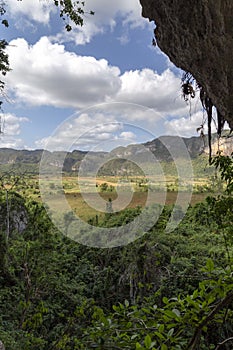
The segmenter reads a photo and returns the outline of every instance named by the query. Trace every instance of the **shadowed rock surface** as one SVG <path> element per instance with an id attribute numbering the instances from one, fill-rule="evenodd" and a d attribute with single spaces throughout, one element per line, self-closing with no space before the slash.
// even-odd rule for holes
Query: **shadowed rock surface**
<path id="1" fill-rule="evenodd" d="M 205 90 L 213 103 L 233 130 L 233 25 L 233 0 L 197 0 L 193 1 L 181 0 L 140 0 L 142 7 L 142 15 L 150 20 L 155 22 L 156 26 L 155 33 L 156 41 L 161 50 L 166 53 L 174 64 L 184 70 L 190 72 Z"/>

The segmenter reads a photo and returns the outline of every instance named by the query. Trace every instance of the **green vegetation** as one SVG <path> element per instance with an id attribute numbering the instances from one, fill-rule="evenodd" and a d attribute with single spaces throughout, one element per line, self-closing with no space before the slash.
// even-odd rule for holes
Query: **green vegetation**
<path id="1" fill-rule="evenodd" d="M 18 194 L 16 187 L 8 188 L 8 209 L 10 205 L 9 226 L 9 237 L 7 237 L 7 211 L 6 192 L 2 190 L 0 200 L 1 225 L 0 230 L 0 337 L 7 350 L 51 350 L 100 349 L 209 350 L 232 350 L 233 318 L 233 237 L 232 158 L 217 158 L 214 163 L 220 167 L 223 179 L 226 183 L 226 192 L 224 196 L 209 197 L 204 201 L 189 208 L 185 217 L 178 227 L 172 232 L 166 232 L 165 228 L 172 211 L 172 206 L 165 206 L 157 223 L 142 237 L 126 246 L 109 249 L 100 249 L 83 246 L 60 234 L 50 221 L 44 208 L 39 202 Z M 123 225 L 140 213 L 140 207 L 127 209 L 119 213 L 107 212 L 100 223 L 97 219 L 95 224 L 110 227 Z M 72 220 L 74 213 L 70 212 L 63 220 L 68 226 Z M 110 192 L 106 192 L 107 200 Z"/>

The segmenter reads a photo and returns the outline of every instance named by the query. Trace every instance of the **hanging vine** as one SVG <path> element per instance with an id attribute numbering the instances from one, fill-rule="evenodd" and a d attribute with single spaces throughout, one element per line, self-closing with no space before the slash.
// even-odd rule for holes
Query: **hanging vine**
<path id="1" fill-rule="evenodd" d="M 206 111 L 207 117 L 208 140 L 209 154 L 209 161 L 211 161 L 212 155 L 212 147 L 211 143 L 212 137 L 212 132 L 211 125 L 213 120 L 216 124 L 217 134 L 220 139 L 225 122 L 225 121 L 222 115 L 219 111 L 213 104 L 211 98 L 207 94 L 205 90 L 195 79 L 190 72 L 184 72 L 181 80 L 182 84 L 181 86 L 183 98 L 186 102 L 195 97 L 197 91 L 199 90 L 200 94 L 200 100 L 203 107 L 204 111 Z M 204 135 L 204 121 L 201 126 L 196 131 L 200 131 L 202 138 Z M 213 116 L 214 106 L 217 114 L 217 121 L 214 120 Z"/>

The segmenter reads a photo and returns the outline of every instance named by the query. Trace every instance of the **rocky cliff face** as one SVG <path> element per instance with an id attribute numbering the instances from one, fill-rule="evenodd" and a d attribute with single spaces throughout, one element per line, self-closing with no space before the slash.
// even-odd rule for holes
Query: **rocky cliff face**
<path id="1" fill-rule="evenodd" d="M 233 130 L 233 22 L 233 0 L 197 0 L 193 1 L 181 0 L 140 0 L 142 7 L 142 15 L 152 21 L 156 23 L 155 36 L 158 45 L 162 51 L 166 53 L 174 64 L 186 71 L 190 72 L 201 85 L 230 126 Z"/>
<path id="2" fill-rule="evenodd" d="M 214 141 L 212 145 L 212 152 L 214 156 L 215 154 L 216 156 L 217 152 L 221 151 L 223 155 L 225 155 L 230 156 L 233 150 L 232 143 L 232 138 L 223 138 L 223 137 L 218 140 Z M 206 147 L 204 151 L 208 154 L 208 148 Z"/>

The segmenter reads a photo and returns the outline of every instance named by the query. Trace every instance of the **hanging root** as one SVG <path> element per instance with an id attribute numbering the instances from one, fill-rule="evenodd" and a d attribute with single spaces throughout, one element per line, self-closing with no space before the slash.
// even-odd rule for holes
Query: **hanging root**
<path id="1" fill-rule="evenodd" d="M 213 108 L 214 106 L 212 102 L 211 98 L 209 98 L 206 92 L 203 87 L 199 84 L 189 72 L 185 72 L 182 77 L 182 83 L 181 87 L 184 100 L 187 102 L 189 99 L 189 97 L 194 98 L 195 96 L 195 91 L 194 86 L 196 86 L 200 91 L 200 99 L 204 110 L 206 111 L 207 115 L 208 140 L 209 154 L 209 162 L 211 162 L 212 153 L 211 136 L 211 124 L 214 119 L 213 118 Z M 220 138 L 222 133 L 223 128 L 225 123 L 225 119 L 224 118 L 217 108 L 216 107 L 217 115 L 217 132 L 218 138 Z M 203 134 L 203 124 L 202 127 L 197 129 L 199 129 Z"/>
<path id="2" fill-rule="evenodd" d="M 217 131 L 218 137 L 220 137 L 225 123 L 225 121 L 223 117 L 217 108 Z"/>
<path id="3" fill-rule="evenodd" d="M 212 153 L 211 138 L 211 123 L 213 119 L 213 108 L 214 106 L 211 100 L 207 95 L 203 88 L 200 85 L 200 98 L 203 108 L 206 110 L 207 114 L 207 118 L 208 136 L 209 156 L 209 162 L 211 162 Z M 222 133 L 223 128 L 225 123 L 225 121 L 223 117 L 217 108 L 216 107 L 217 115 L 217 132 L 218 138 L 220 138 Z"/>

